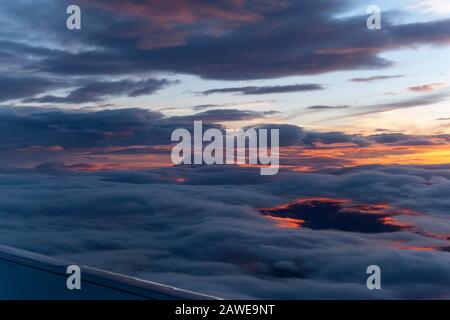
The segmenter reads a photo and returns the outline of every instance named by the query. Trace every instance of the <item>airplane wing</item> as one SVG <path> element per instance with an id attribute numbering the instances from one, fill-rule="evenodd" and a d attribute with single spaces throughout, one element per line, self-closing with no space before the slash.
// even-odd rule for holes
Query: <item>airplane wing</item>
<path id="1" fill-rule="evenodd" d="M 132 277 L 80 265 L 81 273 L 81 290 L 69 290 L 66 285 L 66 281 L 69 276 L 66 272 L 68 266 L 72 264 L 38 254 L 0 245 L 0 299 L 30 300 L 215 300 L 220 298 L 201 294 Z"/>

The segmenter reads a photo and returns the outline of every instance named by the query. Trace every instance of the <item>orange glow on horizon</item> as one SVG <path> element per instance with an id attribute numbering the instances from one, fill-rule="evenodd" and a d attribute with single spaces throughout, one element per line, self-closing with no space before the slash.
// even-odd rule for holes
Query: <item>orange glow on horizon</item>
<path id="1" fill-rule="evenodd" d="M 389 241 L 389 243 L 392 247 L 403 250 L 422 251 L 436 251 L 440 248 L 436 247 L 438 248 L 427 246 L 407 245 L 400 241 Z"/>
<path id="2" fill-rule="evenodd" d="M 303 172 L 309 172 L 324 169 L 337 169 L 368 165 L 427 165 L 450 164 L 450 145 L 439 144 L 435 145 L 409 146 L 393 146 L 378 144 L 365 147 L 359 147 L 348 144 L 335 144 L 331 145 L 318 145 L 314 147 L 294 146 L 280 148 L 280 168 Z M 172 147 L 167 145 L 153 146 L 137 146 L 120 146 L 98 147 L 86 149 L 58 149 L 57 160 L 70 165 L 82 163 L 91 165 L 84 167 L 74 168 L 73 171 L 83 171 L 148 169 L 173 166 L 170 155 Z M 49 151 L 49 148 L 39 147 L 32 147 L 18 150 L 24 152 L 39 152 Z M 237 164 L 229 166 L 259 168 L 268 166 L 256 164 Z M 37 163 L 29 163 L 28 166 L 33 167 Z M 55 152 L 56 147 L 50 149 Z"/>
<path id="3" fill-rule="evenodd" d="M 288 148 L 284 150 L 286 155 L 294 155 L 310 158 L 318 157 L 323 158 L 336 159 L 336 163 L 339 163 L 338 159 L 350 162 L 341 166 L 346 167 L 366 165 L 422 165 L 445 164 L 450 163 L 450 145 L 414 146 L 400 146 L 378 145 L 365 147 L 354 147 L 349 146 L 343 147 L 311 148 Z"/>
<path id="4" fill-rule="evenodd" d="M 302 226 L 305 222 L 305 220 L 299 219 L 290 218 L 278 217 L 267 215 L 265 217 L 276 222 L 277 227 L 285 229 L 296 229 L 302 227 Z"/>

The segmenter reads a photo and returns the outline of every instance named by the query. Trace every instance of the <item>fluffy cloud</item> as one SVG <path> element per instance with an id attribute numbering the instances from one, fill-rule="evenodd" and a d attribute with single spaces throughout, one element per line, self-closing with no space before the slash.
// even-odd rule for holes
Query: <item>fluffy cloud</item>
<path id="1" fill-rule="evenodd" d="M 352 1 L 239 1 L 229 0 L 181 2 L 177 0 L 165 2 L 146 1 L 138 4 L 132 1 L 98 1 L 84 2 L 83 32 L 70 37 L 70 50 L 66 50 L 67 34 L 59 25 L 64 25 L 63 18 L 54 13 L 64 9 L 65 2 L 47 1 L 46 6 L 37 6 L 24 10 L 17 10 L 18 4 L 6 6 L 4 13 L 24 30 L 28 30 L 33 39 L 42 39 L 33 46 L 25 47 L 11 36 L 5 37 L 1 50 L 7 57 L 21 56 L 20 52 L 27 52 L 29 58 L 16 63 L 17 67 L 44 71 L 61 75 L 127 75 L 145 72 L 164 71 L 193 74 L 206 78 L 233 80 L 257 79 L 325 73 L 339 70 L 370 69 L 389 66 L 393 63 L 380 55 L 385 51 L 417 45 L 445 45 L 449 43 L 449 20 L 438 20 L 393 24 L 386 15 L 383 23 L 385 32 L 375 34 L 369 32 L 365 26 L 366 16 L 348 16 L 338 19 L 334 17 L 352 9 Z M 48 49 L 45 42 L 49 37 L 53 43 L 52 49 Z M 41 22 L 38 28 L 32 23 L 36 18 Z M 13 27 L 10 35 L 17 31 Z"/>
<path id="2" fill-rule="evenodd" d="M 450 281 L 447 271 L 450 263 L 448 255 L 449 213 L 450 171 L 449 166 L 395 167 L 372 166 L 331 170 L 327 168 L 349 165 L 344 158 L 309 156 L 282 157 L 282 165 L 302 166 L 314 164 L 328 169 L 305 174 L 282 169 L 277 176 L 259 176 L 259 169 L 224 166 L 172 166 L 148 170 L 96 170 L 95 160 L 104 156 L 101 148 L 94 154 L 87 154 L 82 162 L 63 162 L 79 156 L 76 148 L 109 147 L 103 151 L 112 154 L 127 153 L 135 157 L 149 153 L 168 152 L 155 145 L 166 144 L 171 130 L 180 125 L 192 125 L 193 116 L 165 118 L 159 113 L 139 109 L 109 110 L 93 112 L 50 110 L 31 108 L 4 108 L 0 110 L 2 117 L 2 164 L 0 193 L 0 239 L 2 243 L 90 265 L 228 298 L 446 298 Z M 261 214 L 260 209 L 278 206 L 302 197 L 319 197 L 352 199 L 356 202 L 368 204 L 388 204 L 394 207 L 414 210 L 421 214 L 396 216 L 397 222 L 412 225 L 414 229 L 372 235 L 361 232 L 347 232 L 335 230 L 282 229 Z M 396 144 L 419 138 L 396 134 L 389 134 L 366 137 L 336 133 L 309 132 L 295 126 L 265 124 L 265 128 L 280 128 L 282 146 L 314 148 L 315 144 L 351 143 L 363 148 L 367 143 Z M 383 292 L 370 292 L 365 287 L 365 268 L 371 264 L 381 265 L 383 272 Z M 32 169 L 12 169 L 11 165 L 20 167 L 16 154 L 12 156 L 7 149 L 21 145 L 28 161 L 41 162 Z M 226 114 L 200 113 L 206 121 L 224 120 Z M 236 120 L 247 115 L 228 109 Z M 415 251 L 414 248 L 433 248 L 437 251 Z"/>
<path id="3" fill-rule="evenodd" d="M 21 149 L 33 146 L 39 146 L 46 147 L 56 145 L 65 148 L 75 148 L 142 145 L 169 145 L 172 131 L 180 127 L 193 131 L 193 120 L 205 120 L 205 130 L 212 127 L 223 128 L 219 125 L 215 125 L 214 122 L 244 120 L 261 118 L 265 116 L 265 112 L 244 111 L 231 109 L 206 111 L 195 115 L 179 116 L 168 118 L 158 112 L 138 108 L 95 111 L 86 111 L 80 110 L 70 111 L 58 109 L 25 108 L 3 107 L 0 111 L 3 120 L 0 130 L 2 137 L 0 147 L 4 149 Z"/>
<path id="4" fill-rule="evenodd" d="M 291 146 L 297 146 L 301 145 L 314 146 L 315 143 L 331 144 L 340 143 L 352 143 L 361 147 L 369 145 L 369 142 L 364 137 L 357 135 L 351 135 L 340 132 L 321 132 L 307 131 L 300 127 L 294 125 L 280 124 L 268 124 L 259 126 L 255 128 L 264 129 L 279 129 L 280 135 L 280 146 L 284 147 Z"/>
<path id="5" fill-rule="evenodd" d="M 171 84 L 178 83 L 164 79 L 147 79 L 145 80 L 136 81 L 130 80 L 123 80 L 111 82 L 102 81 L 89 83 L 72 91 L 66 96 L 61 97 L 59 96 L 48 95 L 38 98 L 26 99 L 24 103 L 31 103 L 35 102 L 42 103 L 76 103 L 97 102 L 109 97 L 122 96 L 135 97 L 143 95 L 147 95 L 155 93 Z"/>
<path id="6" fill-rule="evenodd" d="M 390 203 L 395 206 L 420 210 L 426 215 L 425 221 L 411 220 L 420 227 L 432 232 L 449 233 L 448 212 L 450 205 L 447 195 L 450 190 L 449 168 L 380 168 L 376 170 L 362 169 L 331 174 L 306 174 L 283 171 L 272 180 L 260 176 L 257 169 L 225 167 L 178 167 L 137 172 L 115 171 L 91 174 L 43 174 L 25 169 L 2 174 L 0 216 L 1 242 L 65 259 L 228 298 L 277 298 L 281 299 L 348 298 L 448 298 L 450 259 L 447 252 L 406 250 L 396 247 L 445 246 L 449 242 L 406 231 L 375 235 L 328 230 L 282 229 L 261 214 L 257 209 L 280 205 L 302 196 L 352 197 L 366 203 Z M 367 265 L 378 264 L 382 269 L 383 291 L 369 291 L 365 286 Z M 187 183 L 178 183 L 176 177 L 185 177 Z"/>
<path id="7" fill-rule="evenodd" d="M 386 156 L 386 150 L 408 151 L 408 146 L 448 143 L 450 139 L 446 135 L 429 137 L 390 133 L 368 136 L 338 132 L 318 132 L 283 124 L 263 124 L 259 128 L 280 128 L 282 153 L 280 174 L 262 177 L 258 168 L 230 166 L 173 166 L 170 162 L 161 165 L 159 156 L 169 154 L 171 131 L 180 127 L 192 130 L 193 120 L 203 120 L 205 128 L 225 129 L 219 122 L 266 119 L 272 112 L 237 110 L 238 106 L 219 103 L 195 106 L 194 110 L 219 109 L 172 117 L 151 110 L 129 109 L 98 111 L 0 107 L 0 243 L 29 250 L 80 263 L 227 298 L 305 299 L 324 298 L 380 298 L 391 299 L 450 298 L 449 215 L 450 169 L 448 165 L 422 166 L 389 166 L 373 165 L 356 167 L 347 152 L 368 151 L 361 156 Z M 391 50 L 428 45 L 438 46 L 450 44 L 450 19 L 393 23 L 388 14 L 383 17 L 383 30 L 375 33 L 367 30 L 365 11 L 359 16 L 345 14 L 354 10 L 354 0 L 285 1 L 265 0 L 218 0 L 80 1 L 83 12 L 82 32 L 66 32 L 64 13 L 69 1 L 44 0 L 39 2 L 26 0 L 5 3 L 0 14 L 0 67 L 7 72 L 0 79 L 0 101 L 18 100 L 54 104 L 96 102 L 115 96 L 131 97 L 153 93 L 173 83 L 153 78 L 161 72 L 190 74 L 205 78 L 228 80 L 266 79 L 360 69 L 379 69 L 393 64 L 384 53 Z M 291 203 L 302 197 L 322 197 L 351 200 L 355 203 L 383 205 L 415 214 L 396 214 L 396 222 L 410 228 L 388 228 L 391 232 L 365 233 L 358 220 L 350 229 L 283 229 L 262 214 L 261 210 Z M 322 86 L 315 84 L 232 86 L 209 90 L 203 93 L 269 94 L 321 90 Z M 431 104 L 448 99 L 448 93 L 434 93 L 393 103 L 369 105 L 353 111 L 358 115 Z M 373 264 L 381 266 L 383 291 L 369 291 L 366 287 L 366 267 Z M 368 82 L 398 77 L 382 75 L 356 79 L 352 82 Z M 319 105 L 310 107 L 310 112 L 347 107 Z M 133 169 L 134 161 L 140 161 L 152 169 Z M 112 160 L 120 161 L 123 166 L 99 166 Z M 315 172 L 296 172 L 288 169 L 312 168 Z M 427 92 L 436 87 L 424 87 L 414 91 Z M 70 89 L 64 97 L 54 91 Z"/>
<path id="8" fill-rule="evenodd" d="M 231 109 L 215 109 L 188 115 L 167 117 L 159 112 L 142 109 L 121 109 L 96 111 L 68 110 L 25 107 L 21 108 L 1 107 L 0 112 L 2 119 L 0 148 L 7 150 L 36 151 L 44 151 L 53 146 L 57 146 L 63 149 L 106 147 L 118 147 L 170 145 L 171 132 L 178 128 L 185 128 L 192 131 L 194 121 L 203 121 L 205 129 L 214 127 L 223 130 L 223 126 L 217 123 L 226 122 L 265 119 L 277 113 L 273 111 L 258 111 Z M 264 124 L 253 126 L 257 129 L 280 129 L 280 147 L 299 146 L 313 148 L 319 144 L 327 145 L 342 144 L 348 144 L 360 147 L 366 147 L 373 144 L 380 144 L 388 146 L 420 146 L 446 144 L 449 140 L 447 135 L 429 136 L 409 135 L 398 133 L 386 133 L 368 136 L 338 132 L 324 132 L 308 131 L 295 125 L 277 124 Z M 135 152 L 136 148 L 128 151 Z"/>
<path id="9" fill-rule="evenodd" d="M 18 76 L 2 75 L 0 78 L 0 86 L 2 89 L 0 93 L 0 102 L 11 100 L 21 99 L 38 94 L 63 86 L 63 84 L 59 81 L 31 76 Z"/>
<path id="10" fill-rule="evenodd" d="M 443 0 L 418 0 L 408 7 L 408 8 L 412 10 L 418 10 L 423 11 L 427 13 L 441 14 L 445 14 L 450 12 L 450 5 L 447 1 Z"/>

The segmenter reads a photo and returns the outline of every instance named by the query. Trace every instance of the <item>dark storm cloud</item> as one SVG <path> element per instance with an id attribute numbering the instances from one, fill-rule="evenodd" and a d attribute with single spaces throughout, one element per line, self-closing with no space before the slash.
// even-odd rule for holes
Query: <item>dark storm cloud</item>
<path id="1" fill-rule="evenodd" d="M 0 111 L 2 122 L 0 129 L 0 148 L 25 148 L 31 146 L 51 146 L 56 145 L 65 148 L 146 145 L 169 145 L 172 131 L 178 128 L 185 128 L 192 131 L 194 120 L 201 120 L 205 122 L 204 128 L 223 128 L 212 123 L 223 121 L 236 121 L 262 118 L 266 116 L 265 112 L 248 111 L 228 109 L 224 110 L 211 110 L 194 115 L 180 116 L 165 118 L 162 113 L 143 109 L 124 109 L 93 111 L 67 111 L 55 109 L 27 108 L 12 108 L 2 107 Z"/>
<path id="2" fill-rule="evenodd" d="M 42 110 L 38 108 L 28 109 L 28 112 L 17 112 L 13 109 L 3 109 L 2 116 L 3 124 L 0 128 L 2 139 L 2 147 L 24 147 L 32 145 L 58 145 L 64 147 L 76 147 L 101 146 L 113 144 L 123 145 L 169 141 L 170 137 L 169 130 L 165 131 L 161 122 L 162 114 L 145 110 L 133 109 L 109 110 L 94 112 L 84 112 L 80 111 L 70 112 L 59 110 L 52 111 Z M 152 140 L 148 139 L 151 135 Z"/>
<path id="3" fill-rule="evenodd" d="M 201 92 L 202 95 L 208 95 L 220 93 L 233 93 L 245 95 L 262 95 L 267 94 L 288 93 L 321 90 L 325 89 L 320 85 L 316 84 L 298 84 L 296 85 L 272 86 L 266 86 L 258 87 L 254 86 L 240 87 L 224 88 L 216 89 L 212 89 Z"/>
<path id="4" fill-rule="evenodd" d="M 392 79 L 403 77 L 402 75 L 390 75 L 388 76 L 376 76 L 361 78 L 354 78 L 350 79 L 350 81 L 355 82 L 360 82 L 362 83 L 367 82 L 371 82 L 383 80 Z"/>
<path id="5" fill-rule="evenodd" d="M 278 113 L 274 111 L 260 111 L 229 109 L 220 109 L 210 110 L 190 115 L 166 117 L 160 112 L 136 108 L 93 111 L 80 110 L 72 111 L 57 109 L 49 109 L 33 107 L 0 107 L 0 114 L 2 121 L 0 128 L 0 148 L 26 148 L 32 146 L 59 146 L 63 148 L 147 145 L 166 145 L 171 144 L 170 138 L 173 131 L 178 128 L 184 128 L 193 131 L 194 121 L 204 121 L 204 130 L 211 128 L 225 129 L 220 125 L 214 123 L 263 119 Z"/>
<path id="6" fill-rule="evenodd" d="M 274 111 L 260 111 L 229 109 L 220 109 L 210 110 L 190 115 L 166 117 L 159 112 L 142 109 L 124 109 L 93 111 L 65 111 L 58 109 L 48 109 L 32 107 L 0 107 L 0 114 L 3 122 L 0 128 L 0 149 L 23 149 L 31 146 L 73 148 L 117 146 L 154 145 L 167 145 L 171 143 L 170 139 L 172 131 L 178 128 L 186 128 L 192 132 L 194 121 L 204 121 L 204 130 L 212 128 L 225 129 L 219 122 L 245 121 L 267 119 L 278 113 Z M 369 136 L 365 136 L 340 132 L 323 132 L 309 131 L 295 125 L 279 124 L 265 124 L 252 126 L 257 129 L 280 129 L 280 146 L 302 146 L 313 147 L 317 144 L 330 144 L 349 143 L 361 147 L 368 146 L 373 143 L 404 146 L 425 145 L 432 145 L 450 140 L 447 136 L 429 136 L 409 135 L 398 133 L 388 133 Z"/>
<path id="7" fill-rule="evenodd" d="M 80 0 L 83 6 L 99 8 L 107 13 L 131 18 L 136 21 L 130 33 L 138 40 L 138 46 L 145 48 L 156 48 L 176 46 L 185 44 L 188 37 L 196 35 L 220 35 L 247 24 L 261 20 L 265 12 L 277 11 L 287 7 L 287 1 L 261 0 L 248 0 L 244 1 L 228 0 L 209 1 L 199 0 L 192 0 L 188 2 L 181 0 L 172 0 L 162 1 L 158 0 L 128 1 L 108 1 L 100 0 L 94 1 Z M 145 30 L 152 31 L 146 35 Z"/>
<path id="8" fill-rule="evenodd" d="M 152 94 L 168 86 L 177 82 L 164 79 L 148 79 L 137 81 L 129 80 L 123 80 L 110 82 L 102 81 L 89 83 L 81 87 L 74 90 L 64 97 L 49 95 L 37 98 L 28 99 L 23 102 L 30 103 L 30 102 L 49 103 L 76 103 L 97 102 L 109 97 L 123 96 L 134 97 Z"/>
<path id="9" fill-rule="evenodd" d="M 0 77 L 0 102 L 11 100 L 20 99 L 31 96 L 53 89 L 63 86 L 64 83 L 53 80 L 44 78 L 40 78 L 33 76 L 11 76 L 5 75 Z"/>
<path id="10" fill-rule="evenodd" d="M 363 15 L 336 19 L 335 16 L 351 9 L 351 1 L 304 1 L 279 3 L 274 1 L 229 2 L 224 0 L 211 3 L 189 2 L 176 9 L 176 14 L 169 11 L 171 3 L 159 5 L 159 10 L 167 14 L 155 15 L 152 9 L 154 2 L 148 3 L 148 10 L 136 10 L 137 6 L 145 9 L 145 3 L 135 4 L 126 0 L 120 4 L 100 1 L 89 2 L 85 9 L 83 32 L 70 37 L 84 50 L 47 53 L 45 58 L 35 63 L 35 68 L 58 74 L 87 75 L 105 75 L 141 73 L 151 71 L 166 71 L 193 74 L 206 78 L 233 80 L 258 79 L 323 73 L 339 70 L 370 69 L 388 67 L 393 63 L 380 55 L 387 50 L 422 45 L 446 45 L 449 41 L 450 20 L 431 21 L 415 23 L 391 24 L 388 15 L 384 15 L 383 30 L 376 32 L 367 29 L 365 24 L 367 16 Z M 36 33 L 52 30 L 55 39 L 67 39 L 68 34 L 55 27 L 29 30 Z M 54 24 L 50 16 L 48 22 L 44 21 L 42 26 Z M 18 12 L 14 12 L 18 20 L 24 18 Z M 215 35 L 204 30 L 219 30 Z M 43 9 L 37 8 L 28 12 L 39 11 Z"/>

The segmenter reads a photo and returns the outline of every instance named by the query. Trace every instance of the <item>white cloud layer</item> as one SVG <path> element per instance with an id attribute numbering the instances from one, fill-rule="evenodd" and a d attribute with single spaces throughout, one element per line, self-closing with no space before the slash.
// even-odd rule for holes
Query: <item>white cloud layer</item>
<path id="1" fill-rule="evenodd" d="M 414 2 L 409 8 L 413 10 L 420 10 L 421 12 L 437 14 L 446 14 L 450 13 L 450 2 L 446 0 L 422 0 L 420 1 L 414 0 Z"/>
<path id="2" fill-rule="evenodd" d="M 137 172 L 119 172 L 47 174 L 25 170 L 11 172 L 3 170 L 1 174 L 0 199 L 0 243 L 30 250 L 89 265 L 227 298 L 274 298 L 278 299 L 349 298 L 367 299 L 376 298 L 450 298 L 450 257 L 447 251 L 418 251 L 399 249 L 395 244 L 407 247 L 421 246 L 448 247 L 450 242 L 407 231 L 382 234 L 351 233 L 330 230 L 280 229 L 271 221 L 263 217 L 256 208 L 278 205 L 302 196 L 352 197 L 366 203 L 389 203 L 423 212 L 427 218 L 415 217 L 408 221 L 429 232 L 450 233 L 449 215 L 450 209 L 450 171 L 449 167 L 411 168 L 380 167 L 370 170 L 364 168 L 330 174 L 308 174 L 283 171 L 274 181 L 265 180 L 255 169 L 205 168 L 194 169 L 175 168 Z M 377 263 L 382 269 L 382 291 L 369 291 L 366 287 L 366 267 Z M 167 183 L 167 177 L 182 175 L 188 179 L 186 184 Z"/>

